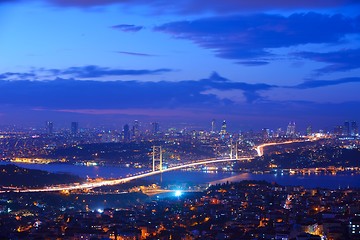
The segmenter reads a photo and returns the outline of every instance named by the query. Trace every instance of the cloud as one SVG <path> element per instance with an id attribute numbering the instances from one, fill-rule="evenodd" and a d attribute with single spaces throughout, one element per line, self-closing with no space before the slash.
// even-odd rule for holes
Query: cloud
<path id="1" fill-rule="evenodd" d="M 345 35 L 352 33 L 360 33 L 360 25 L 358 19 L 346 17 L 340 14 L 331 15 L 308 12 L 310 13 L 293 14 L 287 17 L 279 15 L 271 14 L 240 15 L 226 16 L 221 16 L 199 19 L 192 21 L 180 21 L 167 23 L 154 28 L 155 31 L 164 32 L 176 38 L 181 39 L 189 40 L 203 48 L 213 50 L 217 56 L 222 58 L 244 60 L 239 62 L 252 63 L 250 60 L 265 63 L 267 58 L 274 56 L 272 49 L 309 44 L 316 44 L 327 43 L 336 44 L 341 42 Z"/>
<path id="2" fill-rule="evenodd" d="M 355 5 L 360 3 L 356 0 L 319 0 L 315 1 L 305 0 L 299 1 L 277 0 L 267 1 L 269 0 L 254 0 L 250 1 L 246 0 L 225 0 L 221 1 L 215 0 L 195 0 L 197 1 L 189 0 L 176 1 L 160 0 L 42 0 L 52 4 L 63 7 L 78 7 L 85 8 L 118 4 L 126 7 L 146 6 L 157 12 L 186 13 L 213 12 L 224 13 L 239 12 L 251 10 L 251 11 L 283 9 L 287 10 L 292 9 L 309 9 L 328 8 L 332 8 Z"/>
<path id="3" fill-rule="evenodd" d="M 286 88 L 304 89 L 317 88 L 331 86 L 349 83 L 360 83 L 360 77 L 355 77 L 351 78 L 345 78 L 334 80 L 308 80 L 302 83 L 295 86 L 289 87 Z"/>
<path id="4" fill-rule="evenodd" d="M 150 117 L 178 117 L 182 115 L 186 115 L 189 116 L 190 113 L 194 117 L 196 117 L 196 112 L 199 111 L 198 108 L 194 112 L 193 109 L 166 109 L 168 110 L 151 108 L 146 109 L 142 108 L 131 108 L 129 109 L 58 109 L 53 111 L 57 112 L 66 113 L 71 113 L 91 115 L 123 115 L 138 116 L 140 115 Z M 46 111 L 46 109 L 37 108 L 36 111 Z"/>
<path id="5" fill-rule="evenodd" d="M 270 92 L 276 89 L 284 89 L 283 92 L 287 89 L 309 89 L 353 83 L 360 83 L 360 78 L 346 78 L 334 80 L 308 80 L 300 84 L 293 86 L 281 86 L 262 83 L 257 83 L 235 82 L 225 78 L 214 72 L 209 78 L 199 80 L 167 81 L 152 82 L 134 81 L 107 81 L 64 79 L 58 78 L 54 80 L 42 81 L 30 81 L 26 80 L 8 81 L 4 80 L 0 81 L 0 87 L 2 91 L 0 98 L 0 104 L 15 105 L 23 105 L 48 109 L 112 109 L 145 108 L 216 108 L 222 106 L 233 106 L 239 103 L 239 98 L 243 103 L 250 104 L 266 102 L 267 100 L 262 93 L 266 92 Z M 118 72 L 99 70 L 96 68 L 89 71 L 74 67 L 64 70 L 56 70 L 55 72 L 62 74 L 66 73 L 73 76 L 77 76 L 81 78 L 90 78 L 95 77 L 106 76 L 113 74 L 117 76 Z M 307 96 L 302 96 L 306 100 Z"/>
<path id="6" fill-rule="evenodd" d="M 52 78 L 60 78 L 64 77 L 69 78 L 77 78 L 84 79 L 107 77 L 130 76 L 153 75 L 165 73 L 174 71 L 172 69 L 164 68 L 156 69 L 152 70 L 144 69 L 115 69 L 93 65 L 85 65 L 87 66 L 75 67 L 71 67 L 64 69 L 49 69 L 43 68 L 33 69 L 30 73 L 14 72 L 6 72 L 0 74 L 0 80 L 35 80 Z"/>
<path id="7" fill-rule="evenodd" d="M 170 69 L 164 68 L 152 70 L 140 69 L 141 70 L 121 69 L 113 69 L 104 67 L 100 67 L 95 65 L 86 65 L 88 66 L 76 67 L 71 67 L 67 69 L 52 69 L 46 70 L 51 72 L 55 75 L 63 75 L 70 76 L 76 78 L 95 78 L 111 76 L 117 76 L 130 75 L 134 76 L 139 75 L 148 75 L 159 74 L 173 71 Z"/>
<path id="8" fill-rule="evenodd" d="M 360 81 L 356 82 L 342 82 L 342 84 L 330 84 L 328 83 L 318 84 L 314 86 L 307 87 L 279 88 L 273 89 L 270 91 L 263 91 L 259 93 L 263 98 L 268 100 L 270 102 L 284 102 L 284 103 L 296 101 L 310 102 L 315 105 L 321 103 L 332 103 L 337 104 L 347 102 L 356 102 L 360 103 L 360 97 L 358 93 L 359 85 Z M 333 109 L 334 113 L 338 111 L 338 109 Z M 316 112 L 313 113 L 316 114 Z"/>
<path id="9" fill-rule="evenodd" d="M 121 51 L 117 51 L 117 53 L 122 54 L 135 56 L 148 57 L 152 57 L 157 55 L 142 53 L 135 52 Z"/>
<path id="10" fill-rule="evenodd" d="M 120 30 L 124 32 L 137 32 L 143 29 L 144 28 L 143 26 L 139 26 L 127 24 L 122 24 L 118 25 L 112 26 L 112 28 Z"/>
<path id="11" fill-rule="evenodd" d="M 233 82 L 223 78 L 217 74 L 213 74 L 210 78 L 198 80 L 192 80 L 176 82 L 169 81 L 151 82 L 129 81 L 111 81 L 111 82 L 64 79 L 60 79 L 49 81 L 0 81 L 0 87 L 2 91 L 0 98 L 0 104 L 17 104 L 35 107 L 40 107 L 54 109 L 107 109 L 148 108 L 178 108 L 187 107 L 195 108 L 224 105 L 230 105 L 234 103 L 229 99 L 220 100 L 216 95 L 203 93 L 208 90 L 213 89 L 224 91 L 236 89 L 241 90 L 249 97 L 248 101 L 255 101 L 254 96 L 258 90 L 265 90 L 273 87 L 266 84 L 252 84 L 240 82 Z M 72 68 L 67 72 L 76 74 L 83 77 L 91 77 L 95 74 L 80 71 L 76 68 Z M 95 76 L 99 76 L 106 73 L 96 73 Z"/>
<path id="12" fill-rule="evenodd" d="M 32 79 L 36 77 L 36 74 L 34 73 L 21 73 L 11 72 L 8 72 L 0 74 L 0 80 L 4 80 L 19 79 Z"/>
<path id="13" fill-rule="evenodd" d="M 295 56 L 297 56 L 315 61 L 331 64 L 327 66 L 316 70 L 317 73 L 322 74 L 335 72 L 342 71 L 347 71 L 355 69 L 360 68 L 360 49 L 343 49 L 338 51 L 332 52 L 323 53 L 311 52 L 302 52 L 294 53 Z"/>
<path id="14" fill-rule="evenodd" d="M 41 116 L 45 120 L 52 116 L 57 119 L 65 119 L 71 120 L 88 121 L 93 118 L 97 122 L 105 120 L 113 122 L 115 116 L 119 119 L 147 118 L 178 119 L 189 121 L 208 120 L 214 117 L 238 122 L 245 121 L 249 124 L 264 127 L 278 126 L 280 120 L 287 122 L 296 118 L 296 120 L 310 121 L 310 115 L 315 118 L 332 119 L 347 118 L 359 113 L 349 110 L 360 103 L 357 91 L 360 78 L 329 80 L 310 80 L 295 86 L 280 86 L 261 83 L 254 84 L 231 81 L 215 73 L 208 78 L 197 80 L 147 82 L 141 81 L 109 81 L 62 79 L 43 81 L 36 81 L 22 80 L 12 81 L 0 80 L 0 87 L 2 93 L 0 97 L 0 112 L 4 114 L 3 119 L 10 114 L 23 121 L 24 114 L 32 119 L 37 119 Z M 343 116 L 333 114 L 334 107 L 338 110 Z M 347 99 L 353 101 L 353 104 L 344 103 Z M 9 122 L 14 122 L 8 116 Z"/>
<path id="15" fill-rule="evenodd" d="M 240 61 L 235 63 L 247 66 L 261 66 L 269 64 L 269 62 L 267 61 Z"/>
<path id="16" fill-rule="evenodd" d="M 268 1 L 266 0 L 254 0 L 250 1 L 244 0 L 227 0 L 223 1 L 213 0 L 206 0 L 194 1 L 188 0 L 186 5 L 185 3 L 182 8 L 182 12 L 189 12 L 210 11 L 224 13 L 239 11 L 250 10 L 256 11 L 282 9 L 311 9 L 335 7 L 357 4 L 359 3 L 355 0 L 323 0 L 313 1 L 307 0 L 299 1 L 277 0 Z"/>

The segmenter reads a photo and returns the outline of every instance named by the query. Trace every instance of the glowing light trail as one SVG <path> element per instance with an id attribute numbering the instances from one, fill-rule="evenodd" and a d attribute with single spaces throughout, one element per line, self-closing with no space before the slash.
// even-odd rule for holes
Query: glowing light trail
<path id="1" fill-rule="evenodd" d="M 283 145 L 287 144 L 303 142 L 310 141 L 319 140 L 316 138 L 308 138 L 304 140 L 292 140 L 283 142 L 275 143 L 277 142 L 270 143 L 266 143 L 259 145 L 256 148 L 255 146 L 256 153 L 257 151 L 258 156 L 263 156 L 264 154 L 263 149 L 265 148 L 263 147 L 278 145 Z"/>

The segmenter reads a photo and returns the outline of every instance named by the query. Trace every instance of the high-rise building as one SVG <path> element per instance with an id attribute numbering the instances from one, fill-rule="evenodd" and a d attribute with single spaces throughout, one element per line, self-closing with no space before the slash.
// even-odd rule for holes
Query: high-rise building
<path id="1" fill-rule="evenodd" d="M 216 123 L 214 118 L 211 122 L 211 133 L 215 133 L 216 127 L 215 125 Z"/>
<path id="2" fill-rule="evenodd" d="M 344 124 L 343 131 L 343 135 L 348 136 L 352 135 L 349 133 L 351 132 L 350 127 L 350 123 L 349 121 L 345 121 Z"/>
<path id="3" fill-rule="evenodd" d="M 354 121 L 352 121 L 350 127 L 350 135 L 352 136 L 356 136 L 358 134 L 358 130 L 357 123 Z"/>
<path id="4" fill-rule="evenodd" d="M 53 135 L 53 122 L 49 121 L 47 121 L 46 124 L 46 128 L 47 134 L 51 135 L 52 133 Z"/>
<path id="5" fill-rule="evenodd" d="M 348 136 L 356 136 L 358 133 L 358 127 L 356 121 L 346 121 L 344 122 L 343 131 L 343 135 Z"/>
<path id="6" fill-rule="evenodd" d="M 123 128 L 123 134 L 124 138 L 123 138 L 125 142 L 129 141 L 130 139 L 130 129 L 128 124 L 125 124 Z"/>
<path id="7" fill-rule="evenodd" d="M 140 125 L 138 120 L 136 120 L 134 121 L 133 130 L 133 135 L 134 137 L 138 137 L 140 135 L 140 131 L 139 129 Z"/>
<path id="8" fill-rule="evenodd" d="M 152 133 L 155 135 L 159 133 L 160 131 L 159 123 L 155 122 L 153 122 L 152 125 Z"/>
<path id="9" fill-rule="evenodd" d="M 312 134 L 312 127 L 313 126 L 309 125 L 306 130 L 307 136 L 313 135 Z"/>
<path id="10" fill-rule="evenodd" d="M 275 133 L 275 137 L 280 137 L 284 136 L 284 132 L 283 132 L 282 128 L 278 128 Z"/>
<path id="11" fill-rule="evenodd" d="M 222 124 L 220 133 L 221 135 L 225 135 L 227 131 L 227 125 L 225 119 Z"/>
<path id="12" fill-rule="evenodd" d="M 270 138 L 270 129 L 268 128 L 263 128 L 262 131 L 262 135 L 263 139 L 267 139 Z"/>
<path id="13" fill-rule="evenodd" d="M 339 126 L 335 126 L 334 129 L 334 134 L 338 136 L 344 135 L 344 133 L 343 126 L 341 125 L 337 125 Z"/>
<path id="14" fill-rule="evenodd" d="M 75 135 L 78 134 L 79 127 L 79 123 L 77 122 L 71 122 L 71 134 Z"/>
<path id="15" fill-rule="evenodd" d="M 287 127 L 286 136 L 291 137 L 295 136 L 296 130 L 295 125 L 296 127 L 295 122 L 289 122 L 288 126 Z"/>

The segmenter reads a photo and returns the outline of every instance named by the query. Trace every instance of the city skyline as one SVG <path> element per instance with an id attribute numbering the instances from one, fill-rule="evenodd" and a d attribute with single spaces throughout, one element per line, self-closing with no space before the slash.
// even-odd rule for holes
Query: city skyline
<path id="1" fill-rule="evenodd" d="M 267 139 L 271 138 L 284 137 L 316 136 L 321 135 L 343 137 L 359 137 L 359 129 L 356 121 L 346 121 L 330 127 L 314 128 L 311 124 L 299 127 L 294 121 L 290 121 L 287 125 L 279 125 L 275 128 L 262 127 L 262 128 L 239 129 L 236 125 L 228 125 L 226 120 L 220 121 L 213 119 L 206 125 L 200 125 L 188 123 L 149 122 L 143 122 L 136 120 L 129 122 L 121 122 L 113 123 L 111 126 L 98 124 L 95 126 L 83 125 L 78 122 L 59 122 L 47 121 L 42 125 L 31 126 L 17 125 L 0 125 L 0 130 L 4 133 L 11 133 L 19 132 L 33 134 L 41 134 L 45 133 L 49 136 L 66 134 L 71 133 L 72 136 L 79 136 L 83 134 L 94 133 L 103 133 L 120 137 L 126 142 L 144 136 L 162 136 L 170 134 L 181 135 L 202 134 L 222 137 L 226 136 L 241 135 L 261 136 Z"/>
<path id="2" fill-rule="evenodd" d="M 106 125 L 131 123 L 136 119 L 143 122 L 189 123 L 210 128 L 211 119 L 217 119 L 218 128 L 224 119 L 230 126 L 240 130 L 286 127 L 288 123 L 293 121 L 303 130 L 310 124 L 315 129 L 327 127 L 332 128 L 347 121 L 360 121 L 359 103 L 360 17 L 357 11 L 359 3 L 350 0 L 291 3 L 279 0 L 271 1 L 208 1 L 185 1 L 170 3 L 161 0 L 145 1 L 95 1 L 40 0 L 20 1 L 1 1 L 0 35 L 0 87 L 0 124 L 23 124 L 43 126 L 45 122 L 80 122 L 82 126 L 93 126 L 99 122 Z"/>

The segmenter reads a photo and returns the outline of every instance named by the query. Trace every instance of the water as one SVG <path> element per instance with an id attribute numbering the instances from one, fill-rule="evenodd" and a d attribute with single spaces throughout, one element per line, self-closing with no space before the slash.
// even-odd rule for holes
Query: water
<path id="1" fill-rule="evenodd" d="M 327 174 L 295 175 L 283 174 L 285 175 L 277 174 L 261 174 L 241 173 L 234 176 L 217 181 L 214 183 L 235 182 L 246 180 L 264 180 L 268 182 L 275 182 L 281 185 L 286 186 L 303 186 L 307 188 L 317 188 L 317 187 L 333 189 L 340 188 L 360 188 L 360 174 L 356 174 L 352 175 L 349 173 L 340 173 L 336 175 Z"/>
<path id="2" fill-rule="evenodd" d="M 162 182 L 178 184 L 185 183 L 195 183 L 193 184 L 210 183 L 214 184 L 218 183 L 235 182 L 245 180 L 264 180 L 268 182 L 275 182 L 281 185 L 288 186 L 303 186 L 307 188 L 314 188 L 319 187 L 333 189 L 350 187 L 351 188 L 360 188 L 360 174 L 340 173 L 336 175 L 326 174 L 297 175 L 281 174 L 274 174 L 270 173 L 264 174 L 240 173 L 224 172 L 205 172 L 183 171 L 172 171 L 146 178 L 144 179 L 154 182 Z M 57 172 L 64 172 L 83 177 L 93 177 L 114 178 L 123 177 L 129 174 L 147 170 L 122 167 L 98 166 L 81 166 L 65 164 L 26 164 L 16 163 L 15 165 L 26 168 L 33 169 L 37 169 L 56 173 Z"/>
<path id="3" fill-rule="evenodd" d="M 222 172 L 212 173 L 197 172 L 175 171 L 162 174 L 162 181 L 165 182 L 184 183 L 188 182 L 197 183 L 209 183 L 213 184 L 231 182 L 238 182 L 244 180 L 264 180 L 268 182 L 274 182 L 284 186 L 303 186 L 307 188 L 316 188 L 318 187 L 323 188 L 336 189 L 340 188 L 343 189 L 348 187 L 353 188 L 360 188 L 360 174 L 356 174 L 352 175 L 348 173 L 334 175 L 320 174 L 317 175 L 313 174 L 309 175 L 269 174 L 271 173 L 264 174 L 242 173 L 226 173 Z M 159 181 L 160 176 L 152 176 L 154 181 Z"/>

